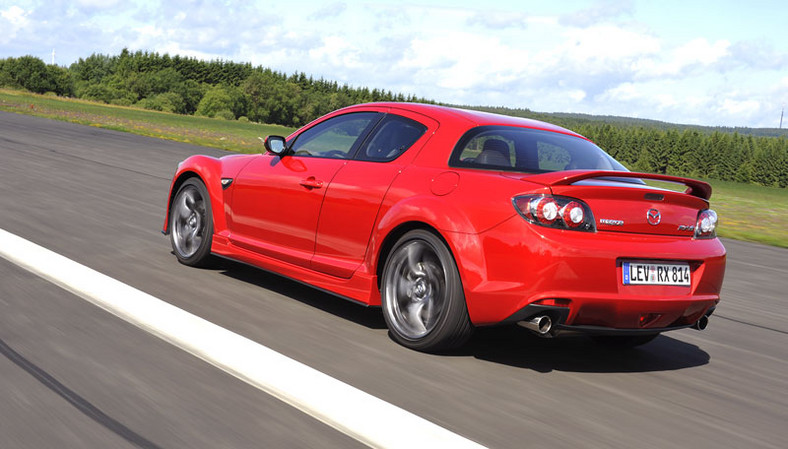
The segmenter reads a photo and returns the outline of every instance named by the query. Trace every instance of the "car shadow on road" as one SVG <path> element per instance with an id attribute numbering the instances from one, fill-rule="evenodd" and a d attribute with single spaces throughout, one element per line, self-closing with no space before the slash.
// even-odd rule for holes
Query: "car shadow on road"
<path id="1" fill-rule="evenodd" d="M 698 347 L 672 337 L 668 334 L 662 334 L 651 342 L 639 347 L 627 349 L 613 348 L 599 344 L 587 337 L 579 336 L 552 338 L 541 338 L 518 326 L 506 326 L 478 329 L 472 340 L 463 348 L 453 354 L 457 356 L 467 355 L 478 359 L 510 366 L 529 369 L 545 373 L 555 371 L 599 373 L 645 372 L 679 370 L 705 365 L 710 362 L 710 355 Z"/>
<path id="2" fill-rule="evenodd" d="M 442 354 L 451 357 L 473 357 L 477 359 L 545 373 L 555 371 L 602 373 L 666 371 L 689 368 L 709 364 L 710 355 L 696 346 L 663 334 L 653 341 L 640 347 L 629 349 L 620 349 L 603 346 L 585 337 L 540 338 L 522 327 L 512 325 L 477 329 L 472 339 L 460 349 Z M 374 330 L 386 330 L 386 325 L 379 307 L 370 307 L 348 300 L 343 300 L 334 295 L 276 274 L 232 260 L 219 259 L 211 269 L 231 278 L 266 289 L 325 312 Z"/>
<path id="3" fill-rule="evenodd" d="M 305 285 L 288 278 L 245 264 L 221 258 L 212 269 L 216 269 L 222 274 L 231 278 L 255 285 L 264 289 L 277 293 L 315 308 L 372 329 L 386 329 L 386 325 L 379 307 L 369 307 L 357 302 L 342 298 L 313 287 Z"/>

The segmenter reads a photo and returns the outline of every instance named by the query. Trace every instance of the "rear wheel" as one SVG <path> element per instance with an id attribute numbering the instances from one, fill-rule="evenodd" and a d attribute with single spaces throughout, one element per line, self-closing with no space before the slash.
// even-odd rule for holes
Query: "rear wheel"
<path id="1" fill-rule="evenodd" d="M 620 348 L 624 349 L 637 347 L 648 343 L 655 339 L 660 334 L 651 334 L 649 335 L 623 336 L 606 335 L 594 336 L 591 338 L 599 344 L 614 348 Z"/>
<path id="2" fill-rule="evenodd" d="M 453 256 L 441 239 L 432 233 L 424 230 L 412 230 L 398 240 L 386 262 L 383 273 L 381 293 L 384 316 L 393 339 L 404 346 L 421 351 L 433 352 L 455 348 L 466 342 L 473 330 L 468 314 L 459 274 Z"/>
<path id="3" fill-rule="evenodd" d="M 203 183 L 198 178 L 191 178 L 184 182 L 179 189 L 171 206 L 169 230 L 172 247 L 176 256 L 180 262 L 190 266 L 204 266 L 209 263 L 211 256 L 210 250 L 213 228 L 210 198 Z"/>

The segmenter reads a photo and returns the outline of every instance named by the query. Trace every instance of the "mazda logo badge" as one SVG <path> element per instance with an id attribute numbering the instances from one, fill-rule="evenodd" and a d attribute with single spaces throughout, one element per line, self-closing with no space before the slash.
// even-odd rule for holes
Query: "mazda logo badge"
<path id="1" fill-rule="evenodd" d="M 659 224 L 661 221 L 661 214 L 659 210 L 655 209 L 649 209 L 647 213 L 647 219 L 648 223 L 655 226 Z"/>

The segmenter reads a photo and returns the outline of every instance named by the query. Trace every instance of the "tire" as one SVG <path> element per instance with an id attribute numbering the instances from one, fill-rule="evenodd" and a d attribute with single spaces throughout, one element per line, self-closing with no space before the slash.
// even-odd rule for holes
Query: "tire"
<path id="1" fill-rule="evenodd" d="M 637 347 L 648 343 L 655 339 L 660 334 L 652 334 L 648 335 L 626 336 L 601 335 L 599 336 L 593 336 L 592 339 L 598 344 L 609 347 L 614 348 L 624 349 Z"/>
<path id="2" fill-rule="evenodd" d="M 198 178 L 190 178 L 184 182 L 178 190 L 170 208 L 169 229 L 172 248 L 179 261 L 187 266 L 203 267 L 209 265 L 211 260 L 211 244 L 213 233 L 212 213 L 209 195 L 205 186 Z"/>
<path id="3" fill-rule="evenodd" d="M 394 246 L 386 262 L 383 272 L 381 288 L 382 305 L 384 316 L 392 338 L 405 347 L 424 352 L 437 352 L 457 348 L 469 339 L 473 330 L 468 314 L 460 277 L 453 256 L 443 241 L 433 233 L 423 230 L 413 230 L 401 237 Z"/>

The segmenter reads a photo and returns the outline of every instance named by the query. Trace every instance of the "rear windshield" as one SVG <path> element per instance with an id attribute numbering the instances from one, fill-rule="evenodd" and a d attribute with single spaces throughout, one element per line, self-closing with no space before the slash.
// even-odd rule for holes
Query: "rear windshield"
<path id="1" fill-rule="evenodd" d="M 506 126 L 482 126 L 470 130 L 459 140 L 450 158 L 449 165 L 453 167 L 461 167 L 493 170 L 538 173 L 577 169 L 627 171 L 626 168 L 590 141 L 581 138 L 554 132 Z"/>

